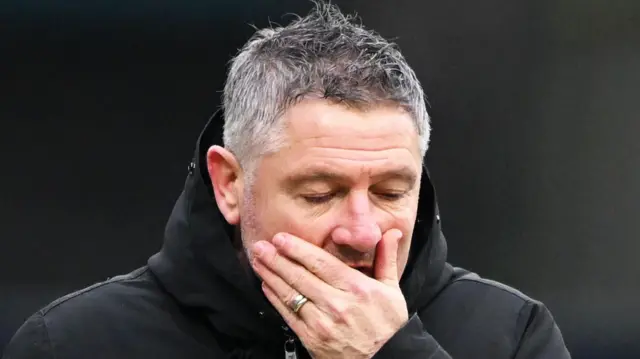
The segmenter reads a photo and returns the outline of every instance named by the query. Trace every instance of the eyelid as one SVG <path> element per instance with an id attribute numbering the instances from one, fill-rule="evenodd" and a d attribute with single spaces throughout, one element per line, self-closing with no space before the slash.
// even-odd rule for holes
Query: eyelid
<path id="1" fill-rule="evenodd" d="M 336 194 L 332 192 L 326 192 L 328 193 L 314 194 L 304 194 L 300 196 L 302 199 L 311 204 L 320 204 L 325 203 L 332 199 Z"/>
<path id="2" fill-rule="evenodd" d="M 313 204 L 322 204 L 328 202 L 340 194 L 334 190 L 329 192 L 316 193 L 310 194 L 308 193 L 299 195 L 302 199 L 308 203 Z M 386 201 L 395 201 L 399 200 L 403 198 L 407 195 L 409 191 L 380 191 L 376 192 L 371 192 L 376 196 L 377 196 Z"/>
<path id="3" fill-rule="evenodd" d="M 378 196 L 383 198 L 387 200 L 397 200 L 402 198 L 406 196 L 408 192 L 409 191 L 404 191 L 400 192 L 385 192 L 387 193 L 381 192 L 374 193 Z"/>

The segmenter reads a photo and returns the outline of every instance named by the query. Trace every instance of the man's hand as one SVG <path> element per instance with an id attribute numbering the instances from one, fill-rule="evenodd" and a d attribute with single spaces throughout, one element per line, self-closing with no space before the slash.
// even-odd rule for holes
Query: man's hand
<path id="1" fill-rule="evenodd" d="M 392 229 L 385 233 L 377 248 L 375 264 L 375 280 L 348 266 L 327 252 L 297 237 L 287 234 L 277 234 L 273 240 L 273 245 L 265 241 L 258 242 L 254 245 L 252 265 L 263 281 L 262 287 L 266 296 L 297 335 L 314 358 L 371 358 L 409 319 L 404 297 L 399 286 L 397 262 L 398 243 L 403 234 L 398 229 Z M 300 293 L 310 300 L 295 314 L 290 307 L 290 303 Z"/>

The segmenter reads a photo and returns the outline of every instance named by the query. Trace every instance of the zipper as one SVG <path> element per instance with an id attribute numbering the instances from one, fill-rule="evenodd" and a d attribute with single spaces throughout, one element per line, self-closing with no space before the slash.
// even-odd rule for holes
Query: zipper
<path id="1" fill-rule="evenodd" d="M 285 359 L 298 359 L 297 352 L 296 342 L 295 337 L 291 334 L 291 330 L 287 326 L 283 326 L 283 330 L 285 331 L 285 336 L 286 338 L 284 344 L 284 351 Z"/>

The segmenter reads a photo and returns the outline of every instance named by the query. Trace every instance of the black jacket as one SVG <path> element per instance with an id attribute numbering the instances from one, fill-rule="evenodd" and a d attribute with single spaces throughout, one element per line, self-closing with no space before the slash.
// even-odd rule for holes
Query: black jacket
<path id="1" fill-rule="evenodd" d="M 263 296 L 256 278 L 241 265 L 231 239 L 233 232 L 217 209 L 206 170 L 205 153 L 219 127 L 219 119 L 214 116 L 200 136 L 183 192 L 177 201 L 167 224 L 164 243 L 160 252 L 152 256 L 144 267 L 60 298 L 31 316 L 22 326 L 5 349 L 3 359 L 52 358 L 68 359 L 135 358 L 155 359 L 170 358 L 283 358 L 285 342 L 290 335 L 281 319 Z M 446 261 L 446 243 L 441 231 L 434 189 L 425 173 L 420 196 L 419 211 L 409 261 L 401 281 L 411 318 L 377 354 L 374 358 L 457 359 L 559 359 L 570 358 L 559 330 L 546 306 L 513 289 L 449 265 Z M 298 358 L 307 357 L 306 350 L 297 342 Z"/>

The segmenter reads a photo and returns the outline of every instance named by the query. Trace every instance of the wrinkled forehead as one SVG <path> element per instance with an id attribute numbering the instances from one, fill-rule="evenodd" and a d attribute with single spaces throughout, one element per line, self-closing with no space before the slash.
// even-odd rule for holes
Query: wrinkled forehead
<path id="1" fill-rule="evenodd" d="M 419 146 L 419 137 L 411 116 L 402 110 L 391 107 L 383 107 L 365 111 L 357 110 L 319 100 L 302 102 L 293 107 L 283 116 L 286 134 L 286 145 L 262 160 L 260 167 L 267 171 L 269 179 L 262 178 L 268 182 L 272 180 L 295 183 L 302 182 L 329 182 L 347 184 L 369 184 L 390 179 L 405 183 L 414 183 L 419 180 L 422 172 L 422 158 Z"/>
<path id="2" fill-rule="evenodd" d="M 305 100 L 292 107 L 284 114 L 283 119 L 288 139 L 291 145 L 301 145 L 309 147 L 317 147 L 338 148 L 346 150 L 367 151 L 375 152 L 393 148 L 405 148 L 410 150 L 420 157 L 419 142 L 419 136 L 412 117 L 404 110 L 396 106 L 383 106 L 373 107 L 366 110 L 354 109 L 324 100 Z"/>

